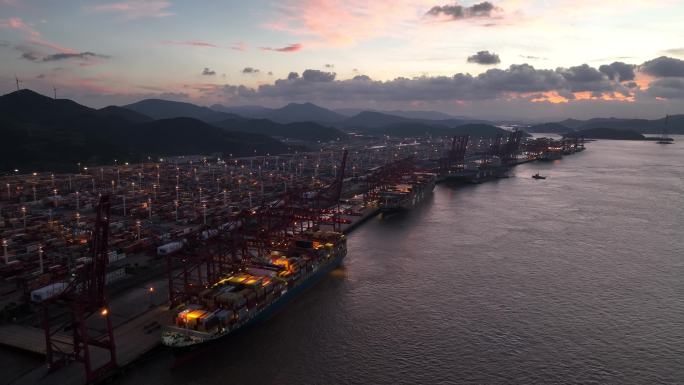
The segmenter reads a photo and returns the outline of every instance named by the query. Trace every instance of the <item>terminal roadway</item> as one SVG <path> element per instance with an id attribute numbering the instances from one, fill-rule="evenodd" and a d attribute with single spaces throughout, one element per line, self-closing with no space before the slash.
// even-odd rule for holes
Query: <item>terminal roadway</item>
<path id="1" fill-rule="evenodd" d="M 158 345 L 160 340 L 161 332 L 161 325 L 169 322 L 171 314 L 165 302 L 168 295 L 168 290 L 165 278 L 149 282 L 145 285 L 131 290 L 111 301 L 110 306 L 117 350 L 117 364 L 121 367 L 125 367 Z M 47 367 L 43 365 L 12 381 L 11 384 L 23 385 L 28 384 L 48 384 L 81 385 L 85 383 L 85 374 L 83 366 L 78 363 L 73 363 L 52 373 L 48 373 Z M 43 329 L 10 324 L 0 326 L 0 344 L 38 354 L 45 355 L 45 339 Z M 98 367 L 106 358 L 107 351 L 91 346 L 91 356 L 93 360 L 93 368 Z M 70 342 L 72 337 L 67 333 L 58 333 L 59 341 Z M 91 318 L 101 316 L 95 313 Z M 101 325 L 101 321 L 93 324 Z"/>

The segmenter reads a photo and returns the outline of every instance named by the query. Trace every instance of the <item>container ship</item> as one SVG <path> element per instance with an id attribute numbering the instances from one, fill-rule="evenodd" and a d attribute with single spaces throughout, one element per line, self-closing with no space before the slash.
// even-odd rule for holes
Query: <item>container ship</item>
<path id="1" fill-rule="evenodd" d="M 285 248 L 272 250 L 269 255 L 249 263 L 234 274 L 226 277 L 208 287 L 200 293 L 198 303 L 190 303 L 179 306 L 174 315 L 172 324 L 163 326 L 161 343 L 174 349 L 174 353 L 184 353 L 208 343 L 222 339 L 242 329 L 266 319 L 298 294 L 315 283 L 340 264 L 347 253 L 346 238 L 342 233 L 328 231 L 311 232 L 305 239 L 290 242 Z"/>
<path id="2" fill-rule="evenodd" d="M 415 174 L 406 175 L 400 183 L 387 187 L 378 193 L 378 205 L 381 213 L 390 213 L 410 209 L 420 202 L 433 191 L 436 180 L 436 174 L 428 173 L 413 173 Z"/>
<path id="3" fill-rule="evenodd" d="M 551 151 L 553 150 L 548 150 L 543 152 L 539 159 L 541 161 L 552 161 L 562 159 L 562 154 L 559 150 Z"/>

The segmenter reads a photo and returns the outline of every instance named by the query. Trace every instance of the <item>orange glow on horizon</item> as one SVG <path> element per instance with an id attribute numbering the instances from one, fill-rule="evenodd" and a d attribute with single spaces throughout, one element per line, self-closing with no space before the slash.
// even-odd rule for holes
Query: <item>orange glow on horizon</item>
<path id="1" fill-rule="evenodd" d="M 555 91 L 546 92 L 541 94 L 542 95 L 529 100 L 535 103 L 544 102 L 548 102 L 554 104 L 568 103 L 570 100 L 560 95 Z"/>
<path id="2" fill-rule="evenodd" d="M 601 96 L 594 96 L 592 92 L 588 91 L 578 92 L 573 93 L 574 99 L 569 99 L 559 94 L 555 91 L 552 91 L 533 95 L 536 96 L 529 101 L 536 103 L 548 102 L 554 104 L 568 103 L 572 101 L 597 100 L 627 102 L 635 102 L 635 95 L 632 93 L 626 95 L 616 92 L 603 93 Z M 531 94 L 526 96 L 532 96 Z"/>

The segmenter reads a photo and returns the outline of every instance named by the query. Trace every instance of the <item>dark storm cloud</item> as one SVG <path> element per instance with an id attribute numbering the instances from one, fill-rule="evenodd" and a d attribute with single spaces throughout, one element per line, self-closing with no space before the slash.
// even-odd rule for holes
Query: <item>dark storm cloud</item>
<path id="1" fill-rule="evenodd" d="M 89 51 L 74 53 L 59 53 L 47 55 L 26 46 L 20 45 L 13 47 L 22 53 L 21 58 L 35 62 L 48 62 L 68 60 L 73 59 L 80 60 L 101 59 L 107 59 L 111 56 L 94 53 Z"/>
<path id="2" fill-rule="evenodd" d="M 595 92 L 606 91 L 610 91 L 615 88 L 615 84 L 604 74 L 600 71 L 586 64 L 582 64 L 584 65 L 567 68 L 560 68 L 556 70 L 559 73 L 565 78 L 568 88 L 573 92 L 577 92 L 590 91 Z"/>
<path id="3" fill-rule="evenodd" d="M 492 53 L 488 51 L 480 51 L 473 55 L 468 57 L 467 60 L 470 63 L 475 63 L 485 65 L 491 65 L 500 63 L 501 61 L 498 54 Z"/>
<path id="4" fill-rule="evenodd" d="M 87 60 L 93 58 L 107 59 L 109 56 L 86 51 L 87 52 L 73 53 L 59 53 L 46 56 L 42 58 L 42 61 L 46 62 L 73 59 L 78 59 Z"/>
<path id="5" fill-rule="evenodd" d="M 40 56 L 36 53 L 32 52 L 24 52 L 23 54 L 22 52 L 21 58 L 31 61 L 39 61 L 41 60 Z"/>
<path id="6" fill-rule="evenodd" d="M 326 72 L 318 70 L 306 69 L 302 74 L 302 80 L 309 82 L 331 82 L 336 78 L 336 73 L 332 72 Z"/>
<path id="7" fill-rule="evenodd" d="M 684 77 L 684 61 L 678 59 L 662 56 L 661 57 L 645 62 L 640 66 L 640 70 L 643 72 L 656 77 Z"/>
<path id="8" fill-rule="evenodd" d="M 245 67 L 241 72 L 245 74 L 253 74 L 261 72 L 259 71 L 261 70 L 251 67 Z"/>
<path id="9" fill-rule="evenodd" d="M 367 76 L 360 75 L 344 80 L 335 80 L 335 74 L 311 69 L 304 71 L 301 76 L 294 71 L 285 79 L 280 79 L 271 84 L 261 85 L 255 89 L 243 87 L 227 86 L 223 91 L 234 97 L 270 99 L 373 100 L 384 101 L 439 100 L 477 100 L 494 99 L 503 95 L 519 93 L 524 94 L 542 93 L 553 90 L 572 99 L 572 92 L 589 91 L 596 95 L 606 92 L 626 92 L 627 88 L 613 81 L 596 69 L 586 65 L 553 70 L 537 69 L 528 64 L 511 65 L 508 69 L 492 69 L 475 76 L 469 74 L 459 73 L 452 76 L 426 76 L 411 78 L 402 77 L 386 81 L 374 80 Z"/>
<path id="10" fill-rule="evenodd" d="M 207 76 L 211 76 L 216 75 L 216 72 L 206 67 L 205 67 L 202 72 L 201 74 Z"/>
<path id="11" fill-rule="evenodd" d="M 496 8 L 492 3 L 486 1 L 471 6 L 469 7 L 456 4 L 451 5 L 435 6 L 429 10 L 426 14 L 430 16 L 438 16 L 443 15 L 448 16 L 455 20 L 471 18 L 475 18 L 490 17 L 492 13 Z"/>
<path id="12" fill-rule="evenodd" d="M 8 41 L 4 40 L 0 40 L 0 47 L 8 47 L 12 44 Z"/>
<path id="13" fill-rule="evenodd" d="M 654 97 L 657 97 L 671 99 L 684 99 L 684 79 L 678 78 L 662 78 L 664 79 L 659 79 L 653 82 L 649 85 L 648 94 Z"/>
<path id="14" fill-rule="evenodd" d="M 520 64 L 518 65 L 512 65 L 507 69 L 491 69 L 473 78 L 473 83 L 484 88 L 487 93 L 510 92 L 542 92 L 564 87 L 564 77 L 552 70 L 536 69 L 532 66 L 528 64 Z M 456 74 L 454 77 L 470 76 L 471 75 Z"/>
<path id="15" fill-rule="evenodd" d="M 457 73 L 451 76 L 420 76 L 411 78 L 401 77 L 389 80 L 375 80 L 358 72 L 349 79 L 338 80 L 335 73 L 311 69 L 307 69 L 300 74 L 292 71 L 287 77 L 253 88 L 229 85 L 215 89 L 215 95 L 248 101 L 283 101 L 306 100 L 341 101 L 353 100 L 361 102 L 370 101 L 381 103 L 410 103 L 416 101 L 445 102 L 450 101 L 480 101 L 495 100 L 499 101 L 545 99 L 550 92 L 578 103 L 587 103 L 586 98 L 578 98 L 577 93 L 587 93 L 594 97 L 621 95 L 644 101 L 655 97 L 680 100 L 684 99 L 684 77 L 675 77 L 680 64 L 684 63 L 675 59 L 657 58 L 638 66 L 621 62 L 614 62 L 597 68 L 587 64 L 553 69 L 540 69 L 528 64 L 518 64 L 503 68 L 493 68 L 479 74 Z M 659 76 L 648 86 L 638 86 L 634 80 L 637 69 Z"/>
<path id="16" fill-rule="evenodd" d="M 27 60 L 37 62 L 41 61 L 41 59 L 45 55 L 31 47 L 25 45 L 19 44 L 21 45 L 15 45 L 13 48 L 21 53 L 21 58 Z"/>
<path id="17" fill-rule="evenodd" d="M 614 62 L 608 65 L 602 65 L 599 67 L 599 71 L 606 75 L 610 79 L 616 81 L 631 81 L 635 79 L 635 71 L 636 66 L 622 62 Z"/>

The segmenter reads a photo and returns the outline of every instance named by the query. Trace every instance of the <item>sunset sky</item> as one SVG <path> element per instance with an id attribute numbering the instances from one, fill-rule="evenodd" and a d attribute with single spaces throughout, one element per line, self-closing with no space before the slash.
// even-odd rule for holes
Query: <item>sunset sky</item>
<path id="1" fill-rule="evenodd" d="M 168 0 L 148 1 L 0 0 L 0 93 L 14 91 L 16 75 L 25 87 L 51 96 L 56 86 L 58 95 L 94 107 L 133 102 L 145 98 L 163 98 L 203 104 L 282 106 L 287 103 L 308 101 L 330 108 L 421 109 L 486 118 L 540 119 L 595 116 L 652 117 L 684 112 L 684 3 L 680 0 L 557 0 L 539 1 L 355 0 L 212 1 Z"/>

